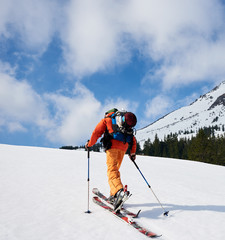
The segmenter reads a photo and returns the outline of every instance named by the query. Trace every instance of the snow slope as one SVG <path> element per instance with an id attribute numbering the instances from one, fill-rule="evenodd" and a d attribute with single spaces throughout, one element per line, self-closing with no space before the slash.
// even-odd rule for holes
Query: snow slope
<path id="1" fill-rule="evenodd" d="M 82 151 L 71 151 L 55 149 L 4 145 L 0 146 L 0 240 L 72 240 L 77 239 L 81 240 L 96 239 L 118 240 L 122 239 L 137 240 L 147 238 L 135 230 L 95 204 L 91 200 L 90 205 L 91 214 L 84 213 L 87 209 L 87 153 Z M 169 217 L 162 216 L 163 212 L 150 190 L 131 161 L 126 156 L 121 168 L 122 181 L 127 184 L 133 195 L 125 205 L 132 211 L 142 210 L 140 217 L 137 221 L 147 228 L 163 235 L 160 239 L 177 240 L 225 240 L 225 167 L 189 161 L 151 157 L 138 156 L 136 161 L 154 191 L 166 209 L 171 211 Z M 105 153 L 91 153 L 90 162 L 90 188 L 97 187 L 107 194 L 109 190 L 107 182 L 105 157 Z"/>
<path id="2" fill-rule="evenodd" d="M 157 133 L 158 138 L 162 140 L 164 139 L 164 137 L 172 133 L 177 134 L 179 138 L 184 137 L 182 138 L 188 137 L 195 136 L 200 128 L 216 126 L 220 127 L 220 130 L 216 131 L 216 135 L 224 134 L 225 114 L 225 80 L 220 85 L 216 87 L 205 95 L 199 97 L 196 101 L 189 105 L 172 112 L 146 127 L 137 131 L 137 139 L 140 143 L 142 147 L 145 141 L 149 139 L 153 142 Z"/>

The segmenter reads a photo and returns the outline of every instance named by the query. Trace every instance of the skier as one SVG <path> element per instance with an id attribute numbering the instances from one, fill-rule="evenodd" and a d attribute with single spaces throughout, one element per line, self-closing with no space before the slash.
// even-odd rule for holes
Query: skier
<path id="1" fill-rule="evenodd" d="M 105 117 L 98 123 L 91 136 L 90 141 L 89 139 L 84 147 L 88 148 L 94 145 L 100 137 L 104 134 L 104 136 L 101 140 L 106 151 L 107 165 L 107 171 L 108 181 L 110 188 L 110 195 L 109 199 L 114 205 L 114 209 L 118 209 L 123 201 L 123 199 L 129 195 L 129 191 L 124 187 L 121 181 L 120 174 L 119 170 L 124 156 L 129 146 L 130 146 L 130 152 L 129 156 L 132 161 L 135 161 L 136 157 L 136 139 L 133 134 L 133 128 L 137 122 L 137 118 L 133 113 L 124 111 L 121 112 L 116 109 L 113 109 L 105 113 Z"/>

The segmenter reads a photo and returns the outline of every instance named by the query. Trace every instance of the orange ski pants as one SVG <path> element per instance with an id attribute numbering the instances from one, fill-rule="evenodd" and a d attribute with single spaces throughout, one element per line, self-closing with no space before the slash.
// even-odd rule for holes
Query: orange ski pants
<path id="1" fill-rule="evenodd" d="M 110 149 L 106 151 L 107 161 L 107 171 L 108 181 L 110 188 L 110 195 L 115 195 L 119 189 L 123 188 L 123 185 L 121 181 L 120 174 L 119 170 L 124 156 L 126 152 L 119 149 Z"/>

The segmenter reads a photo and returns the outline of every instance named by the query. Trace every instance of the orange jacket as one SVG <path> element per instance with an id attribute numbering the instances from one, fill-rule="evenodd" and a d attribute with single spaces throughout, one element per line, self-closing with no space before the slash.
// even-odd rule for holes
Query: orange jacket
<path id="1" fill-rule="evenodd" d="M 89 147 L 93 146 L 106 130 L 107 128 L 109 133 L 113 133 L 112 123 L 112 119 L 110 118 L 104 118 L 99 122 L 93 132 L 90 140 L 88 144 L 88 148 Z M 113 139 L 111 140 L 112 144 L 111 149 L 119 149 L 126 152 L 128 148 L 128 143 L 123 143 L 122 141 L 118 141 L 118 140 Z M 130 153 L 136 153 L 136 139 L 133 135 L 133 143 L 132 148 Z"/>

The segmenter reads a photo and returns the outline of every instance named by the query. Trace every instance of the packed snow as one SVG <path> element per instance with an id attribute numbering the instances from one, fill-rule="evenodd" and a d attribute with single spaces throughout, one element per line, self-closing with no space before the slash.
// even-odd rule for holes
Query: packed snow
<path id="1" fill-rule="evenodd" d="M 109 190 L 106 173 L 105 153 L 97 153 L 91 152 L 90 159 L 90 214 L 85 213 L 88 207 L 87 156 L 87 152 L 20 146 L 0 145 L 0 240 L 83 240 L 94 239 L 101 240 L 106 239 L 114 240 L 127 239 L 131 240 L 148 239 L 143 235 L 105 210 L 93 203 L 91 189 L 97 187 L 108 196 Z M 167 240 L 225 240 L 225 167 L 190 161 L 143 156 L 137 156 L 136 162 L 165 209 L 170 211 L 168 217 L 163 215 L 163 210 L 157 201 L 133 163 L 125 156 L 121 169 L 122 180 L 133 194 L 125 205 L 129 210 L 136 212 L 141 209 L 140 217 L 136 221 L 145 227 L 163 236 L 158 239 Z"/>

